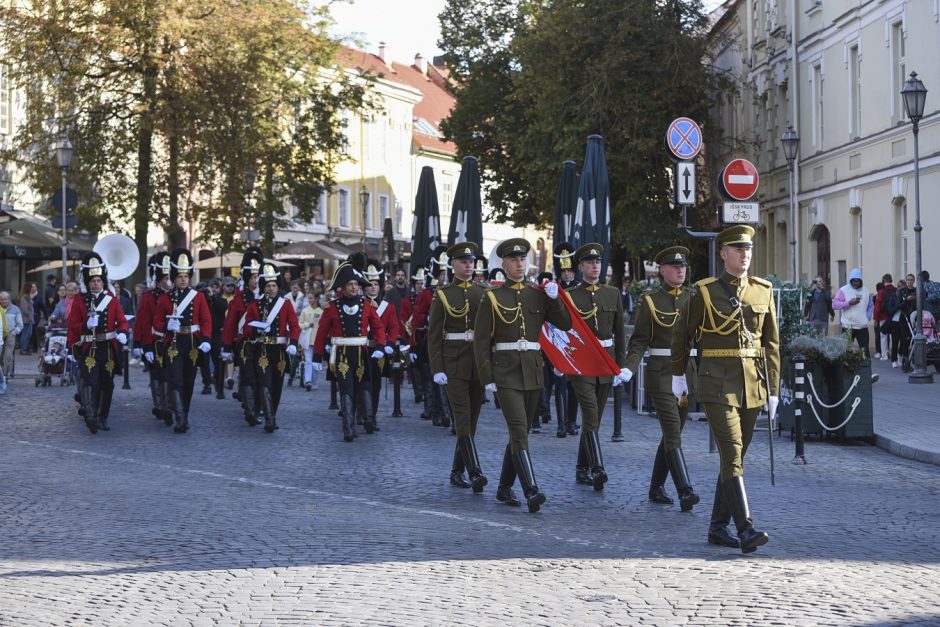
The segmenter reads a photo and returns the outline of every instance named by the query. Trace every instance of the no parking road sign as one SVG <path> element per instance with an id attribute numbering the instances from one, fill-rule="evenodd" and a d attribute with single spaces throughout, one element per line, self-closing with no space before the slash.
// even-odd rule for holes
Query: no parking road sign
<path id="1" fill-rule="evenodd" d="M 697 156 L 702 147 L 702 131 L 696 122 L 686 117 L 681 117 L 674 120 L 669 126 L 666 135 L 667 146 L 672 154 L 679 160 L 692 160 Z"/>
<path id="2" fill-rule="evenodd" d="M 747 201 L 758 191 L 759 177 L 756 167 L 750 162 L 744 159 L 734 159 L 724 167 L 719 177 L 719 184 L 721 189 L 729 198 L 739 201 Z"/>

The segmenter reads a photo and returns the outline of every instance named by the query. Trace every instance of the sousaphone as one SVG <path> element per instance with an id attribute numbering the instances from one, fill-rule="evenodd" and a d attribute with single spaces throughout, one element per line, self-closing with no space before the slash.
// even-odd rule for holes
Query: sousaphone
<path id="1" fill-rule="evenodd" d="M 140 258 L 139 251 L 135 242 L 131 237 L 123 234 L 111 234 L 102 238 L 95 243 L 93 250 L 101 256 L 108 270 L 108 276 L 110 280 L 119 280 L 129 277 L 137 268 Z"/>

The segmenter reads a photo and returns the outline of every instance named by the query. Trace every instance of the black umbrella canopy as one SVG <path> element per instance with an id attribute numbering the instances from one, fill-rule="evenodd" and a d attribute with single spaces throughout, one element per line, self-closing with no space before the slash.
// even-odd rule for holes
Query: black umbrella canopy
<path id="1" fill-rule="evenodd" d="M 420 267 L 426 266 L 433 250 L 442 243 L 441 238 L 440 217 L 438 200 L 433 170 L 430 166 L 423 166 L 421 173 L 416 194 L 412 238 L 411 268 L 413 272 Z"/>
<path id="2" fill-rule="evenodd" d="M 610 210 L 608 173 L 603 144 L 603 138 L 599 135 L 592 135 L 588 137 L 584 164 L 580 181 L 573 233 L 570 240 L 575 249 L 587 243 L 600 243 L 607 251 L 610 241 Z M 607 262 L 605 258 L 601 272 L 602 281 L 606 276 Z"/>
<path id="3" fill-rule="evenodd" d="M 575 214 L 578 198 L 578 176 L 575 161 L 567 160 L 562 163 L 562 170 L 556 197 L 553 236 L 553 241 L 556 245 L 561 242 L 571 241 Z"/>
<path id="4" fill-rule="evenodd" d="M 481 185 L 477 157 L 469 156 L 464 158 L 460 176 L 458 180 L 450 221 L 448 233 L 448 246 L 467 241 L 476 243 L 481 251 L 483 245 Z"/>

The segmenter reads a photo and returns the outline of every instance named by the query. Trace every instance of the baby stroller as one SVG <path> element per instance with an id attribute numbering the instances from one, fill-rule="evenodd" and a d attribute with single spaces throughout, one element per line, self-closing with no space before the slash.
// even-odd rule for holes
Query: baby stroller
<path id="1" fill-rule="evenodd" d="M 75 384 L 68 360 L 67 339 L 64 329 L 50 329 L 47 333 L 39 360 L 38 373 L 35 378 L 35 387 L 45 387 L 53 385 L 53 377 L 58 377 L 60 386 Z"/>
<path id="2" fill-rule="evenodd" d="M 937 372 L 940 372 L 940 331 L 937 327 L 937 322 L 929 310 L 922 310 L 922 330 L 926 340 L 925 344 L 926 368 L 933 366 Z M 912 339 L 907 353 L 902 360 L 902 371 L 907 372 L 913 371 L 913 358 L 914 344 Z M 915 335 L 914 328 L 916 316 L 916 310 L 908 317 L 902 316 L 908 326 L 908 331 L 911 338 Z"/>

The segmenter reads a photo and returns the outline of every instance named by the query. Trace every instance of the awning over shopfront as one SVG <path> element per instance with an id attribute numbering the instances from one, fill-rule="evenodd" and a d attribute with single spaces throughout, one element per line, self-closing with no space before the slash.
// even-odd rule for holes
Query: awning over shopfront
<path id="1" fill-rule="evenodd" d="M 40 220 L 30 217 L 24 217 L 0 223 L 0 258 L 11 259 L 36 260 L 46 260 L 61 259 L 61 234 L 57 232 Z M 83 253 L 91 250 L 94 243 L 71 238 L 68 245 L 68 255 L 70 259 L 80 259 Z"/>
<path id="2" fill-rule="evenodd" d="M 278 249 L 274 254 L 275 259 L 295 259 L 304 260 L 311 259 L 334 260 L 345 260 L 352 251 L 346 246 L 338 242 L 328 242 L 324 240 L 319 241 L 306 241 L 294 242 Z"/>

